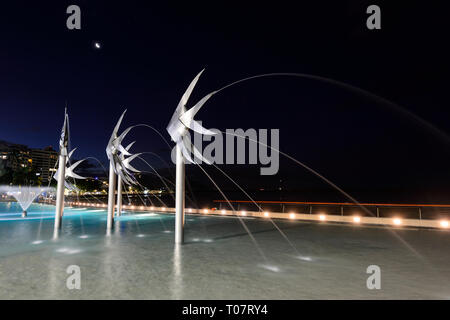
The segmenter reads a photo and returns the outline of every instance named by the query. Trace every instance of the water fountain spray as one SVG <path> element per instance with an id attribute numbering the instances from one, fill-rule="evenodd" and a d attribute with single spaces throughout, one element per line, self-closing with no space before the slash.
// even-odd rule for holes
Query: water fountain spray
<path id="1" fill-rule="evenodd" d="M 21 186 L 0 186 L 0 192 L 6 192 L 10 196 L 14 197 L 21 207 L 23 211 L 22 212 L 22 216 L 24 219 L 27 215 L 27 211 L 29 207 L 36 198 L 41 194 L 45 192 L 54 191 L 54 188 L 48 187 Z"/>
<path id="2" fill-rule="evenodd" d="M 192 143 L 188 135 L 188 128 L 203 135 L 214 135 L 216 133 L 205 128 L 198 122 L 193 119 L 195 115 L 212 95 L 216 92 L 214 91 L 205 96 L 190 109 L 186 111 L 186 105 L 191 94 L 199 78 L 204 70 L 202 70 L 192 81 L 183 95 L 167 127 L 167 130 L 172 139 L 176 144 L 176 176 L 175 227 L 175 244 L 182 244 L 184 241 L 185 203 L 185 160 L 191 163 L 196 163 L 196 158 L 210 165 L 208 160 L 204 158 L 200 152 Z M 191 150 L 193 151 L 194 159 L 191 156 Z"/>

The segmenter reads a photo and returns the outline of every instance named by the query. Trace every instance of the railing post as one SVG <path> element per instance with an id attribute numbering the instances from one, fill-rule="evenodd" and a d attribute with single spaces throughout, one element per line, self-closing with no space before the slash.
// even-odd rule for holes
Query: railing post
<path id="1" fill-rule="evenodd" d="M 422 211 L 420 207 L 418 208 L 419 212 L 419 220 L 422 220 Z"/>
<path id="2" fill-rule="evenodd" d="M 313 211 L 312 206 L 311 204 L 309 207 L 309 212 L 311 215 Z"/>
<path id="3" fill-rule="evenodd" d="M 345 207 L 341 206 L 341 216 L 345 215 L 344 214 L 344 208 Z"/>
<path id="4" fill-rule="evenodd" d="M 376 207 L 376 211 L 377 217 L 378 219 L 380 217 L 379 212 L 379 207 Z"/>

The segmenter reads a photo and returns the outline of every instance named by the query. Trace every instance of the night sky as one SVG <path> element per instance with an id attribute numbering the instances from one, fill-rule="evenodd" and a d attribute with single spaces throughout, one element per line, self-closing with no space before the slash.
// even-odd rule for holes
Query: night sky
<path id="1" fill-rule="evenodd" d="M 440 2 L 414 1 L 331 1 L 259 2 L 187 2 L 156 4 L 150 2 L 54 1 L 20 2 L 2 4 L 0 23 L 0 139 L 34 147 L 57 146 L 66 100 L 69 108 L 72 146 L 80 148 L 76 158 L 94 156 L 106 163 L 105 148 L 114 125 L 123 110 L 128 109 L 123 126 L 145 122 L 159 129 L 169 141 L 165 128 L 182 94 L 191 80 L 201 69 L 206 68 L 191 98 L 189 106 L 207 93 L 231 82 L 252 75 L 275 72 L 308 73 L 341 81 L 366 90 L 394 102 L 435 126 L 435 131 L 375 100 L 326 83 L 298 78 L 277 77 L 254 80 L 229 88 L 211 99 L 196 116 L 208 128 L 279 128 L 281 149 L 319 172 L 343 188 L 363 197 L 365 201 L 385 200 L 379 194 L 384 190 L 394 200 L 450 202 L 450 160 L 448 90 L 449 25 L 445 8 Z M 323 183 L 289 161 L 282 160 L 278 177 L 259 177 L 257 165 L 249 169 L 255 184 L 265 185 L 281 180 L 293 188 L 306 189 Z M 139 128 L 129 136 L 137 142 L 135 151 L 154 151 L 169 160 L 169 152 L 160 138 L 149 129 Z M 379 4 L 382 12 L 382 30 L 366 29 L 366 9 L 369 4 Z M 68 30 L 66 9 L 71 3 L 81 6 L 81 30 Z M 101 50 L 94 49 L 95 40 L 101 43 Z M 157 166 L 159 161 L 148 157 Z"/>

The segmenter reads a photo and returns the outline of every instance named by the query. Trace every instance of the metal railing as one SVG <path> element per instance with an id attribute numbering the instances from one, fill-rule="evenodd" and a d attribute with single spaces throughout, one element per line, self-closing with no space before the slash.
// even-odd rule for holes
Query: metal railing
<path id="1" fill-rule="evenodd" d="M 387 217 L 399 217 L 420 220 L 450 218 L 450 204 L 405 204 L 383 203 L 361 203 L 357 204 L 348 202 L 310 202 L 288 201 L 255 201 L 258 206 L 252 201 L 242 200 L 229 200 L 235 210 L 248 210 L 259 211 L 258 205 L 264 211 L 275 211 L 287 214 L 293 212 L 307 214 L 322 214 L 348 216 L 356 215 L 361 216 L 382 218 Z M 219 204 L 219 209 L 225 208 L 232 209 L 226 200 L 214 200 L 213 202 Z"/>

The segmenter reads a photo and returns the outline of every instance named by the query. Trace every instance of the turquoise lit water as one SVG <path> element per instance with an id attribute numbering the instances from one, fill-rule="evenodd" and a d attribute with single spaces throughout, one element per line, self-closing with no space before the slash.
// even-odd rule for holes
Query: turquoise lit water
<path id="1" fill-rule="evenodd" d="M 145 212 L 127 212 L 115 221 L 111 235 L 106 236 L 106 211 L 102 209 L 78 208 L 65 208 L 60 238 L 52 240 L 54 206 L 34 204 L 30 207 L 27 218 L 21 218 L 21 208 L 15 203 L 0 203 L 0 299 L 368 299 L 405 298 L 450 299 L 450 232 L 442 230 L 425 230 L 399 229 L 395 231 L 402 241 L 392 236 L 392 230 L 383 228 L 310 223 L 295 221 L 276 221 L 297 250 L 293 249 L 267 219 L 243 218 L 266 258 L 262 257 L 238 220 L 232 217 L 187 215 L 185 236 L 186 244 L 180 247 L 173 246 L 174 215 Z M 367 290 L 367 267 L 373 264 L 381 267 L 382 290 Z M 66 286 L 67 268 L 72 265 L 80 266 L 81 273 L 81 290 L 69 290 Z"/>

